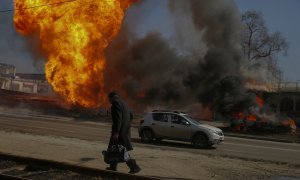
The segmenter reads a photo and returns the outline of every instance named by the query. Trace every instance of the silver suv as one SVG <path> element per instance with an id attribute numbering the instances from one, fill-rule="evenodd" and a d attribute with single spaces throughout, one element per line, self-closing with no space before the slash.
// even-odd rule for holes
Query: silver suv
<path id="1" fill-rule="evenodd" d="M 159 141 L 163 139 L 186 141 L 191 142 L 196 148 L 200 148 L 209 147 L 215 144 L 218 144 L 224 141 L 224 136 L 222 130 L 218 128 L 208 125 L 201 123 L 193 118 L 187 114 L 176 112 L 169 112 L 153 111 L 145 115 L 143 120 L 141 120 L 139 128 L 139 135 L 143 143 L 148 143 L 155 139 Z"/>

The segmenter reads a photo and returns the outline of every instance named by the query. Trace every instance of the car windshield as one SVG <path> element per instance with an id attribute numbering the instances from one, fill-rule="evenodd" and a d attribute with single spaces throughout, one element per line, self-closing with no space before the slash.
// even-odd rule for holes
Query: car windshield
<path id="1" fill-rule="evenodd" d="M 187 115 L 183 115 L 186 119 L 193 123 L 197 125 L 200 125 L 202 123 L 200 122 L 192 117 L 193 116 Z"/>

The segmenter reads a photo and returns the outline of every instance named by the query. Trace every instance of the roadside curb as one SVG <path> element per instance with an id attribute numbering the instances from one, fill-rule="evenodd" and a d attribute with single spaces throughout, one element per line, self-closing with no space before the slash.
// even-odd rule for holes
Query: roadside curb
<path id="1" fill-rule="evenodd" d="M 229 133 L 224 133 L 226 139 L 226 136 L 231 137 L 236 137 L 241 138 L 252 139 L 261 140 L 270 141 L 277 142 L 290 143 L 294 143 L 290 140 L 282 139 L 269 138 L 263 137 L 254 136 L 250 135 L 244 135 Z M 295 142 L 298 144 L 299 142 L 300 141 Z"/>

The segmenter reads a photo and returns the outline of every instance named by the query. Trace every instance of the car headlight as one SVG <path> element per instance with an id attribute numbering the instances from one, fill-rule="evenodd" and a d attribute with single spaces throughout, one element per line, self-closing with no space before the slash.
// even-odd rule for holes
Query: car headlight
<path id="1" fill-rule="evenodd" d="M 210 129 L 208 130 L 212 133 L 218 134 L 217 133 L 218 131 Z"/>

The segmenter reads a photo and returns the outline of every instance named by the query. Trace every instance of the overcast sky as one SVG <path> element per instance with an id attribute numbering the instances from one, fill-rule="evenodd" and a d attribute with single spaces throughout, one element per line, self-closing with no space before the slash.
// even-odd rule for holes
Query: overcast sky
<path id="1" fill-rule="evenodd" d="M 262 12 L 268 28 L 270 32 L 281 31 L 287 39 L 290 46 L 288 53 L 288 56 L 282 56 L 278 57 L 279 61 L 279 65 L 284 72 L 285 79 L 292 81 L 300 80 L 300 69 L 299 71 L 300 63 L 300 23 L 299 19 L 300 15 L 300 0 L 233 0 L 236 2 L 238 9 L 242 12 L 249 10 L 256 10 Z M 39 73 L 43 72 L 41 65 L 35 67 L 32 58 L 28 52 L 24 38 L 21 37 L 15 32 L 12 20 L 13 16 L 13 12 L 8 12 L 6 13 L 0 13 L 0 63 L 9 63 L 16 66 L 18 72 Z M 166 10 L 167 6 L 167 0 L 146 0 L 143 4 L 131 9 L 128 13 L 128 18 L 136 18 L 136 23 L 131 25 L 137 29 L 137 33 L 142 35 L 150 31 L 157 30 L 163 33 L 167 37 L 168 37 L 173 28 Z M 12 9 L 13 0 L 0 0 L 0 10 Z M 142 13 L 142 15 L 137 17 L 135 13 Z"/>

